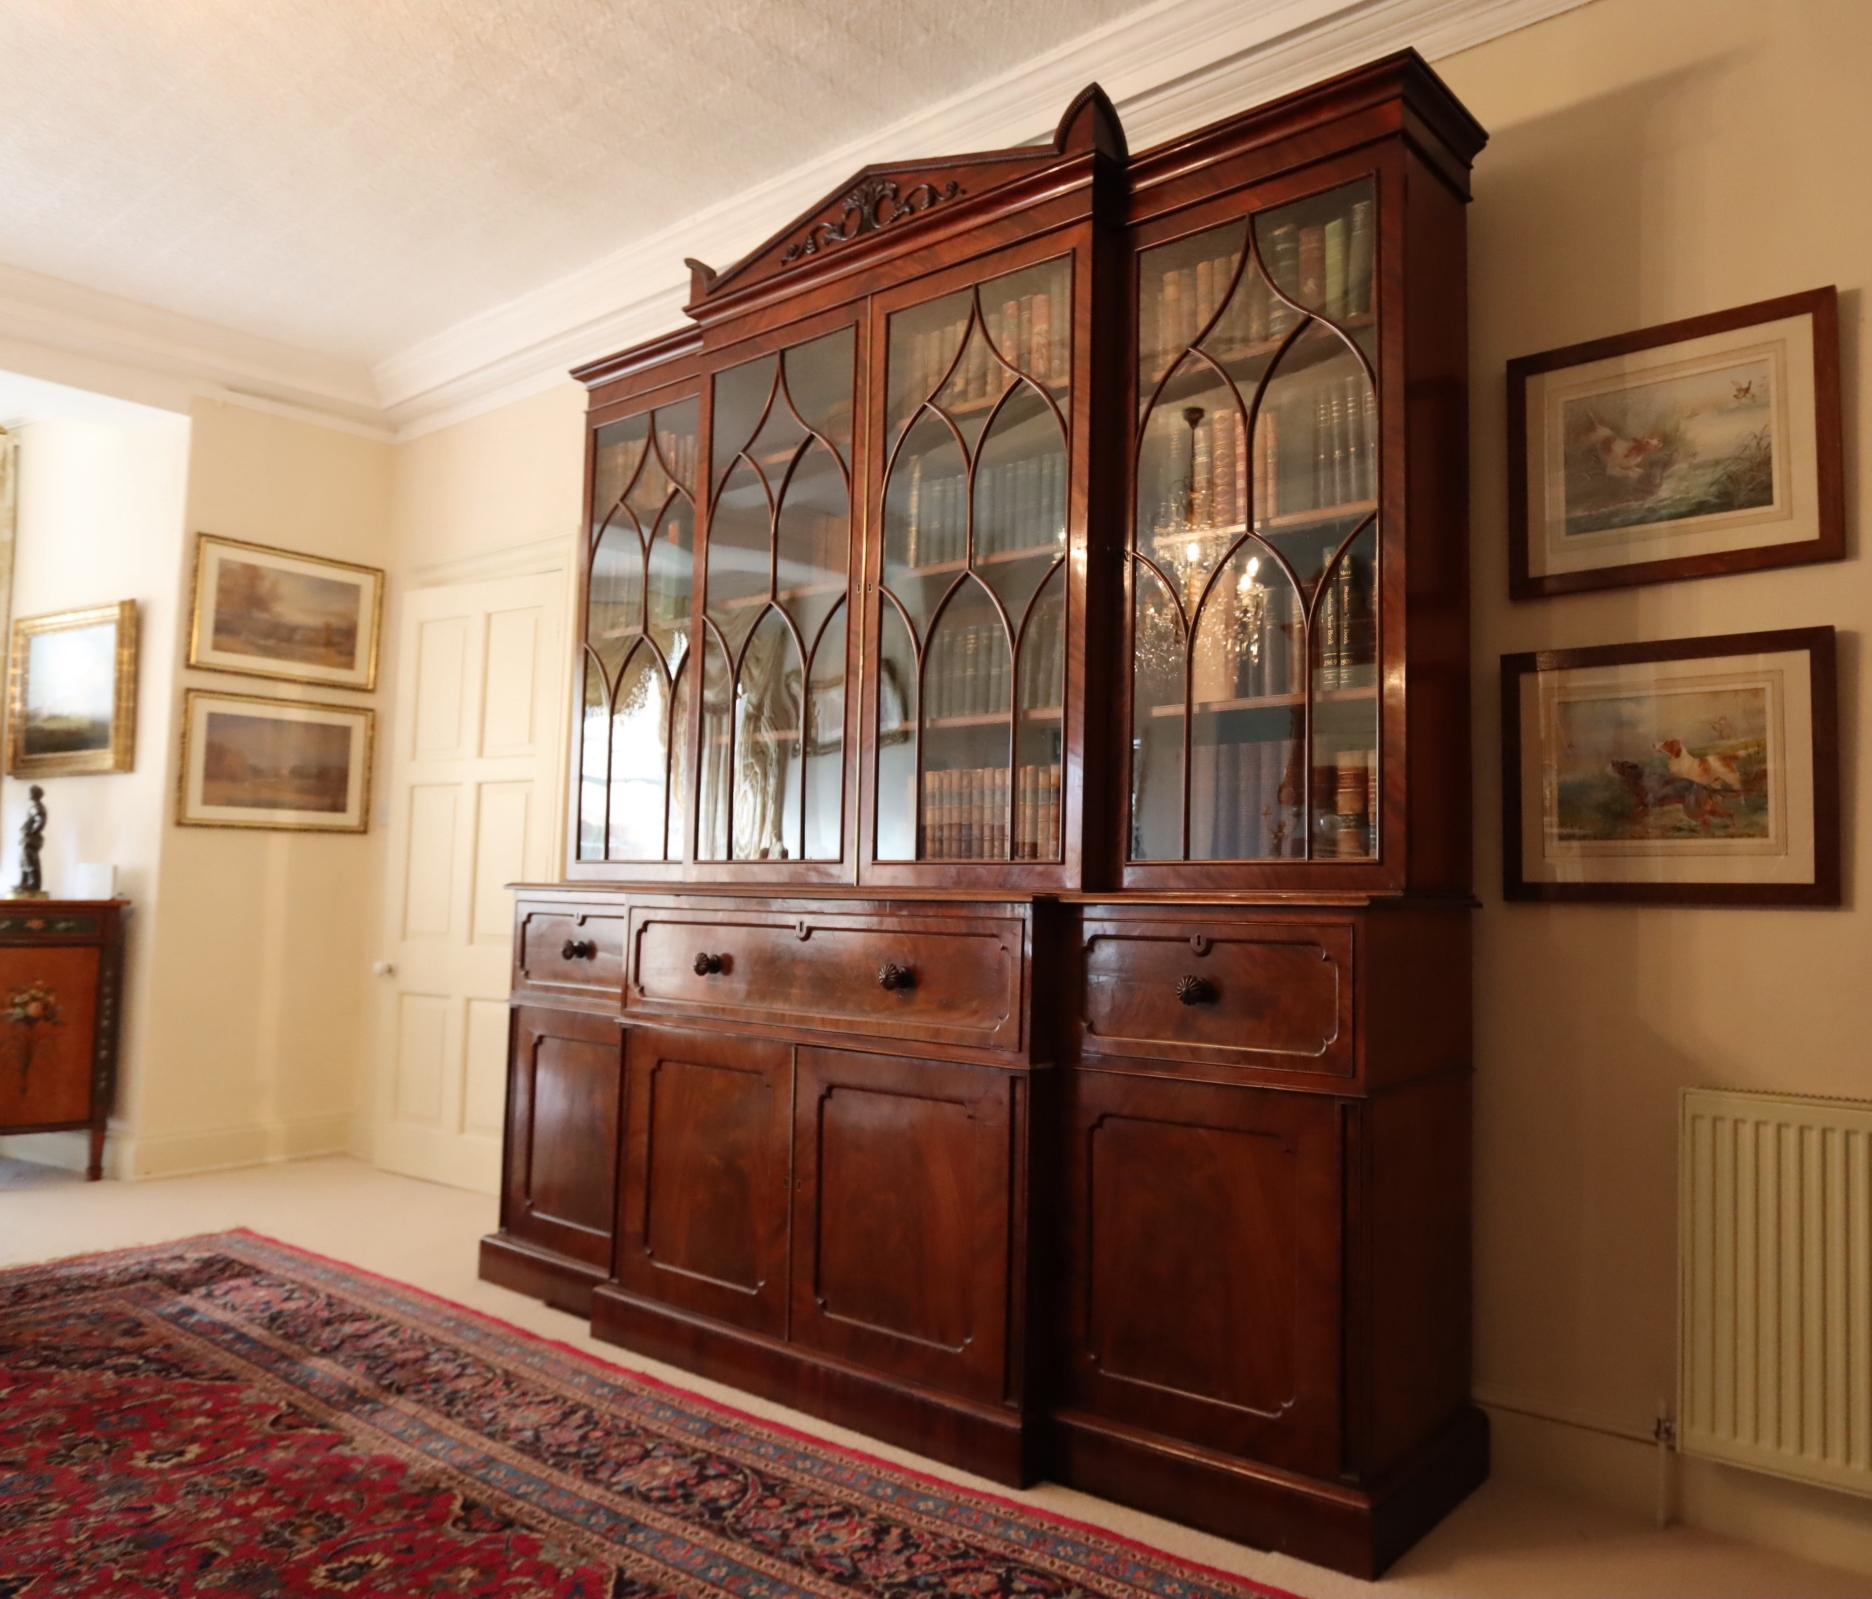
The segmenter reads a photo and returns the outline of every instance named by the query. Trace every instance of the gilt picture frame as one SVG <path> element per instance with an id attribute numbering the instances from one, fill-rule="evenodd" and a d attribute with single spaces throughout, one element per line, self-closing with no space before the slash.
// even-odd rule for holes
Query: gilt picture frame
<path id="1" fill-rule="evenodd" d="M 1830 286 L 1514 359 L 1507 366 L 1510 595 L 1515 600 L 1841 559 L 1845 553 L 1844 478 L 1837 292 Z"/>
<path id="2" fill-rule="evenodd" d="M 1503 781 L 1504 896 L 1510 900 L 1832 906 L 1841 901 L 1839 768 L 1835 632 L 1829 626 L 1507 655 L 1501 662 Z"/>
<path id="3" fill-rule="evenodd" d="M 12 624 L 6 738 L 8 775 L 29 778 L 130 772 L 134 768 L 138 659 L 138 605 L 133 599 L 111 604 L 19 619 Z"/>
<path id="4" fill-rule="evenodd" d="M 376 688 L 385 576 L 383 570 L 203 533 L 197 535 L 188 660 L 189 667 L 367 693 Z"/>
<path id="5" fill-rule="evenodd" d="M 259 829 L 301 832 L 365 833 L 369 825 L 375 714 L 369 707 L 276 699 L 191 688 L 185 692 L 176 821 L 181 826 Z"/>

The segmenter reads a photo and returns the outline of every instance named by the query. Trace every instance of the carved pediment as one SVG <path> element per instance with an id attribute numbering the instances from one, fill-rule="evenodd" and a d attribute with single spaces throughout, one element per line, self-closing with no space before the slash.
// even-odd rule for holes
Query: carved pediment
<path id="1" fill-rule="evenodd" d="M 719 273 L 691 259 L 691 313 L 697 313 L 708 302 L 823 261 L 880 234 L 893 234 L 962 205 L 985 199 L 997 188 L 1072 158 L 1095 152 L 1123 160 L 1124 138 L 1111 102 L 1095 84 L 1074 99 L 1049 143 L 951 157 L 866 167 L 742 259 Z"/>
<path id="2" fill-rule="evenodd" d="M 862 178 L 842 197 L 840 215 L 836 221 L 818 220 L 784 249 L 781 259 L 784 265 L 818 254 L 821 250 L 844 244 L 865 234 L 875 232 L 958 197 L 966 191 L 958 180 L 950 179 L 938 185 L 925 179 L 906 187 L 896 179 L 875 175 Z"/>

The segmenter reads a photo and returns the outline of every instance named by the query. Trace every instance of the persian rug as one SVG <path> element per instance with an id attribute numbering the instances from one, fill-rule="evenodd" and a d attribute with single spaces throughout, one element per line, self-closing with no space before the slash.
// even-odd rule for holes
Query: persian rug
<path id="1" fill-rule="evenodd" d="M 658 1596 L 1035 1599 L 1294 1599 L 1290 1595 L 788 1430 L 518 1330 L 468 1309 L 244 1231 L 0 1271 L 0 1599 L 171 1599 L 175 1596 L 536 1599 L 653 1599 Z"/>

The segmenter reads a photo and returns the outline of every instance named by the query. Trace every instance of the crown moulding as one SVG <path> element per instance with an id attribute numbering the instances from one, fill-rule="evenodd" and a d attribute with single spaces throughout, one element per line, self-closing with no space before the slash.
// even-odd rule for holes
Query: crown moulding
<path id="1" fill-rule="evenodd" d="M 960 167 L 948 173 L 963 191 L 943 199 L 908 198 L 918 182 L 945 189 L 913 159 L 866 161 L 879 153 L 991 147 L 985 157 L 1058 159 L 1035 115 L 1089 82 L 1104 83 L 1132 138 L 1158 147 L 1132 162 L 1134 177 L 1180 136 L 1280 95 L 1410 47 L 1433 61 L 1576 8 L 1590 0 L 1273 0 L 1248 7 L 1235 0 L 1157 0 L 949 99 L 717 202 L 586 266 L 446 329 L 370 366 L 283 346 L 62 284 L 54 316 L 35 307 L 43 297 L 8 294 L 6 269 L 0 269 L 0 336 L 107 358 L 288 406 L 299 414 L 373 426 L 402 438 L 430 432 L 568 381 L 568 371 L 682 327 L 687 306 L 726 306 L 755 281 L 748 264 L 778 242 L 771 278 L 853 252 L 887 249 L 900 203 L 915 216 L 969 205 L 970 177 Z M 876 227 L 845 223 L 847 197 L 873 175 L 899 184 L 899 197 L 871 196 Z M 842 235 L 786 263 L 778 259 L 796 239 L 787 229 L 804 214 Z M 736 263 L 714 275 L 693 257 Z"/>

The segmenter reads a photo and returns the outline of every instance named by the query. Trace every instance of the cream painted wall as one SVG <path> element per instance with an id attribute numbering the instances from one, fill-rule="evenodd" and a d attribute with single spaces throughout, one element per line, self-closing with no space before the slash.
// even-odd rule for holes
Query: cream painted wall
<path id="1" fill-rule="evenodd" d="M 16 618 L 134 599 L 139 603 L 140 646 L 136 767 L 129 773 L 45 778 L 49 818 L 44 859 L 46 889 L 55 896 L 73 892 L 70 869 L 79 861 L 110 862 L 118 867 L 119 891 L 135 903 L 125 981 L 122 1091 L 116 1108 L 120 1128 L 135 1124 L 137 1098 L 149 1077 L 142 1067 L 148 1018 L 156 1008 L 152 984 L 159 872 L 171 768 L 166 758 L 174 723 L 168 664 L 174 654 L 190 427 L 187 418 L 138 406 L 92 406 L 93 420 L 36 420 L 20 430 L 20 476 L 13 611 Z M 0 788 L 0 873 L 9 887 L 17 878 L 16 832 L 28 802 L 26 782 L 8 778 Z M 49 1135 L 8 1141 L 10 1150 L 28 1157 L 83 1164 L 83 1135 Z"/>
<path id="2" fill-rule="evenodd" d="M 1503 1412 L 1496 1432 L 1505 1461 L 1642 1503 L 1652 1491 L 1651 1463 L 1632 1440 L 1645 1439 L 1674 1375 L 1676 1091 L 1691 1083 L 1841 1095 L 1868 1095 L 1872 902 L 1866 840 L 1872 819 L 1859 730 L 1872 672 L 1864 640 L 1872 580 L 1857 526 L 1872 478 L 1860 388 L 1870 345 L 1864 298 L 1872 270 L 1872 210 L 1865 205 L 1872 108 L 1863 80 L 1872 52 L 1872 8 L 1857 0 L 1603 0 L 1437 65 L 1492 135 L 1478 165 L 1470 224 L 1473 584 L 1478 1037 L 1476 1386 L 1485 1400 L 1603 1431 L 1558 1430 Z M 1506 906 L 1501 898 L 1498 660 L 1510 651 L 1823 623 L 1840 627 L 1847 907 L 1831 911 Z M 1841 287 L 1850 559 L 1840 564 L 1513 605 L 1506 599 L 1504 362 L 1516 355 L 1829 283 Z M 1872 1571 L 1872 1519 L 1864 1503 L 1690 1462 L 1681 1487 L 1691 1518 Z"/>
<path id="3" fill-rule="evenodd" d="M 585 390 L 569 379 L 534 396 L 473 419 L 407 441 L 397 448 L 392 500 L 396 566 L 420 580 L 428 567 L 458 567 L 479 557 L 499 556 L 525 545 L 562 543 L 569 559 L 581 515 Z"/>
<path id="4" fill-rule="evenodd" d="M 156 982 L 160 1004 L 147 1020 L 151 1062 L 126 1163 L 135 1176 L 348 1148 L 370 1037 L 364 1014 L 379 861 L 377 837 L 175 827 L 172 794 L 166 807 Z M 367 564 L 385 565 L 392 461 L 389 444 L 228 403 L 200 399 L 193 408 L 185 542 L 192 558 L 194 533 L 209 532 Z M 277 697 L 375 705 L 378 697 L 186 669 L 186 636 L 178 634 L 171 657 L 172 701 L 188 686 Z"/>

